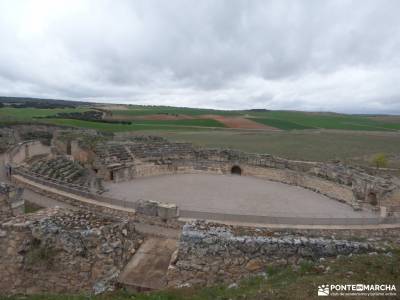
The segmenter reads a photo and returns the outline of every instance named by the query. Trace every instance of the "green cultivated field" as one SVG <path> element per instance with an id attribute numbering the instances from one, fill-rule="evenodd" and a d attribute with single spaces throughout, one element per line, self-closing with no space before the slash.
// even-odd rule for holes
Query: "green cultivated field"
<path id="1" fill-rule="evenodd" d="M 199 129 L 209 127 L 224 127 L 224 125 L 214 120 L 208 120 L 204 119 L 163 121 L 150 121 L 144 120 L 136 121 L 132 121 L 131 120 L 132 124 L 115 124 L 80 120 L 70 119 L 49 119 L 45 121 L 52 124 L 84 128 L 94 129 L 102 131 L 113 132 L 131 131 L 144 130 L 170 130 L 175 131 Z"/>
<path id="2" fill-rule="evenodd" d="M 185 119 L 181 120 L 145 120 L 131 121 L 132 123 L 133 124 L 154 125 L 167 126 L 165 125 L 183 126 L 206 127 L 225 127 L 225 125 L 215 120 L 211 119 Z"/>
<path id="3" fill-rule="evenodd" d="M 284 130 L 292 130 L 296 129 L 298 130 L 307 129 L 311 129 L 314 127 L 306 126 L 283 119 L 265 118 L 249 118 L 249 119 L 265 125 L 271 126 L 277 128 Z"/>
<path id="4" fill-rule="evenodd" d="M 216 115 L 224 115 L 231 116 L 240 115 L 244 113 L 241 111 L 230 111 L 207 109 L 191 108 L 179 107 L 157 106 L 149 106 L 129 105 L 129 109 L 125 110 L 113 110 L 113 115 L 132 116 L 136 116 L 156 114 L 169 114 L 188 115 L 192 116 L 201 115 L 211 114 Z"/>
<path id="5" fill-rule="evenodd" d="M 270 111 L 272 112 L 254 113 L 251 114 L 253 120 L 267 125 L 274 126 L 278 128 L 286 130 L 295 129 L 305 129 L 316 128 L 331 129 L 350 130 L 373 131 L 387 131 L 400 130 L 400 123 L 387 122 L 374 120 L 364 116 L 321 113 L 313 113 L 285 111 Z"/>
<path id="6" fill-rule="evenodd" d="M 32 120 L 36 117 L 54 116 L 58 113 L 65 112 L 63 113 L 78 112 L 83 112 L 89 110 L 86 108 L 76 108 L 54 109 L 48 109 L 26 108 L 0 108 L 0 120 L 2 121 L 6 120 L 15 121 L 25 121 Z"/>

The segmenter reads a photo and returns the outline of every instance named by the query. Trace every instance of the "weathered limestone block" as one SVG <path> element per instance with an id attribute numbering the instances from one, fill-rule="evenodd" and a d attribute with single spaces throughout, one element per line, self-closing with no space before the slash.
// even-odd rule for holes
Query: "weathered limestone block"
<path id="1" fill-rule="evenodd" d="M 159 202 L 151 200 L 140 200 L 135 203 L 135 208 L 138 213 L 143 214 L 149 216 L 157 216 L 158 212 L 158 208 Z"/>
<path id="2" fill-rule="evenodd" d="M 172 218 L 177 218 L 179 215 L 178 211 L 178 207 L 174 204 L 163 203 L 159 203 L 157 209 L 157 215 L 161 218 L 165 220 L 174 219 Z"/>

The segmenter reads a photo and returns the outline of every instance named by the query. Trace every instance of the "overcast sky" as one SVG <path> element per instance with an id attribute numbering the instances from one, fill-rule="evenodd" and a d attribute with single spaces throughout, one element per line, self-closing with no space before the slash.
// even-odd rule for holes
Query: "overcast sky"
<path id="1" fill-rule="evenodd" d="M 0 95 L 42 97 L 124 103 L 151 104 L 231 109 L 252 108 L 283 109 L 361 113 L 400 113 L 400 1 L 375 0 L 341 1 L 318 0 L 290 1 L 270 1 L 198 0 L 166 1 L 102 0 L 84 1 L 62 0 L 34 1 L 0 0 Z"/>

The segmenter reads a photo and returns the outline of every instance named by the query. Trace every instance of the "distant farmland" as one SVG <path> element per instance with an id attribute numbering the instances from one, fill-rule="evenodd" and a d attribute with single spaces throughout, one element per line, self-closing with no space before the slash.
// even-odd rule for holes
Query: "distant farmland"
<path id="1" fill-rule="evenodd" d="M 313 113 L 290 111 L 231 111 L 203 109 L 154 106 L 125 106 L 125 109 L 108 110 L 97 104 L 92 106 L 79 106 L 75 108 L 59 108 L 51 109 L 29 108 L 12 108 L 8 107 L 0 108 L 0 120 L 3 124 L 7 122 L 37 122 L 95 129 L 114 132 L 153 129 L 163 129 L 170 128 L 184 130 L 199 128 L 229 129 L 232 123 L 236 125 L 232 128 L 239 129 L 242 122 L 244 129 L 251 129 L 248 124 L 261 124 L 252 128 L 259 130 L 268 130 L 272 129 L 287 130 L 329 129 L 342 130 L 371 131 L 395 131 L 400 130 L 400 119 L 387 116 L 363 116 L 327 113 Z M 63 117 L 55 119 L 58 113 L 84 112 L 92 109 L 103 111 L 106 119 L 112 122 L 120 120 L 130 122 L 131 124 L 102 123 L 91 120 L 76 120 Z"/>
<path id="2" fill-rule="evenodd" d="M 373 156 L 377 153 L 384 153 L 388 155 L 390 167 L 400 167 L 400 116 L 379 116 L 351 115 L 328 113 L 314 113 L 291 111 L 268 111 L 262 110 L 240 111 L 225 111 L 205 109 L 166 107 L 159 106 L 115 105 L 109 106 L 97 104 L 89 105 L 78 105 L 74 108 L 35 108 L 27 107 L 20 108 L 6 107 L 0 108 L 0 125 L 21 124 L 48 124 L 71 127 L 94 129 L 100 131 L 126 135 L 147 134 L 158 135 L 177 140 L 191 142 L 199 146 L 230 148 L 251 152 L 268 153 L 283 157 L 294 159 L 323 161 L 337 159 L 369 165 Z M 96 111 L 104 119 L 96 120 L 76 119 L 66 115 L 56 116 L 60 113 L 74 113 L 79 115 L 88 111 Z"/>

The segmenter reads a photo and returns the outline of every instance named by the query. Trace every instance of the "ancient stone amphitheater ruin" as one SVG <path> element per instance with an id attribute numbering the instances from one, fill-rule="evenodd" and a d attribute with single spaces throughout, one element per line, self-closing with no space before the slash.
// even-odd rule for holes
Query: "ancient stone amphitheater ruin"
<path id="1" fill-rule="evenodd" d="M 316 259 L 344 254 L 389 251 L 374 243 L 381 240 L 399 240 L 400 214 L 400 188 L 398 178 L 372 170 L 344 165 L 339 162 L 325 163 L 288 160 L 266 154 L 252 154 L 229 149 L 208 149 L 196 147 L 188 143 L 172 142 L 159 137 L 139 136 L 124 139 L 104 139 L 88 132 L 73 132 L 59 129 L 54 131 L 50 147 L 37 140 L 23 141 L 10 147 L 2 157 L 5 184 L 0 189 L 0 279 L 0 289 L 9 294 L 47 292 L 78 292 L 87 291 L 98 293 L 113 289 L 117 286 L 146 290 L 193 285 L 206 285 L 218 282 L 231 282 L 258 272 L 270 264 L 295 264 L 302 258 Z M 18 208 L 29 193 L 42 197 L 57 206 L 29 214 L 21 214 Z M 375 242 L 367 241 L 373 235 Z"/>

